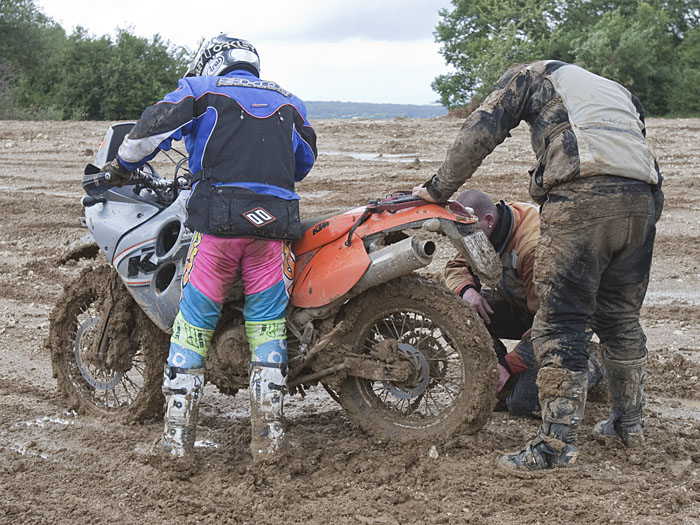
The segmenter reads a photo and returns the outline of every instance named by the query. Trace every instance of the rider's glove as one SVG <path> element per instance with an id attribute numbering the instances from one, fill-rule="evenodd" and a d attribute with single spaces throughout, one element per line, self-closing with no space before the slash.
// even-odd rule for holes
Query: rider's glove
<path id="1" fill-rule="evenodd" d="M 115 157 L 110 163 L 106 164 L 102 167 L 102 172 L 109 174 L 108 184 L 121 187 L 131 181 L 132 173 L 123 166 L 119 161 L 118 157 Z"/>
<path id="2" fill-rule="evenodd" d="M 446 202 L 450 195 L 451 194 L 444 194 L 439 191 L 434 180 L 439 176 L 435 174 L 432 178 L 423 184 L 424 191 L 420 195 L 423 199 L 429 202 L 441 203 Z"/>

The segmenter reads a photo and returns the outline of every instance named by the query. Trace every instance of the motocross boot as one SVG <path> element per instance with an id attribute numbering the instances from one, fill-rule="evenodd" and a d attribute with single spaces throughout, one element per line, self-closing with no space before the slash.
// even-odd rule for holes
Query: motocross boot
<path id="1" fill-rule="evenodd" d="M 588 383 L 587 402 L 608 402 L 608 394 L 607 381 L 603 364 L 602 352 L 598 343 L 592 343 L 589 347 L 588 372 Z"/>
<path id="2" fill-rule="evenodd" d="M 283 414 L 283 403 L 286 390 L 286 382 L 287 368 L 286 364 L 253 362 L 250 369 L 251 437 L 250 449 L 254 461 L 265 461 L 274 460 L 281 455 L 286 445 L 286 438 L 281 419 Z"/>
<path id="3" fill-rule="evenodd" d="M 525 474 L 557 468 L 565 468 L 574 466 L 578 458 L 576 441 L 585 406 L 587 387 L 587 371 L 573 372 L 563 368 L 545 367 L 539 370 L 537 381 L 539 392 L 539 399 L 542 411 L 542 424 L 535 438 L 528 442 L 522 451 L 504 454 L 499 460 L 499 467 L 516 474 Z"/>
<path id="4" fill-rule="evenodd" d="M 605 365 L 611 397 L 611 411 L 609 420 L 598 422 L 593 429 L 594 435 L 605 442 L 611 439 L 619 439 L 627 448 L 635 448 L 643 446 L 644 442 L 642 425 L 643 387 L 646 376 L 646 357 L 630 361 L 622 361 L 605 358 Z"/>
<path id="5" fill-rule="evenodd" d="M 246 332 L 251 350 L 251 359 L 249 379 L 249 386 L 251 406 L 251 438 L 250 449 L 254 461 L 275 461 L 283 455 L 286 444 L 286 439 L 282 423 L 284 397 L 286 392 L 287 366 L 286 324 L 284 318 L 275 320 L 254 322 L 246 321 Z"/>
<path id="6" fill-rule="evenodd" d="M 166 400 L 165 426 L 161 444 L 164 451 L 171 456 L 178 457 L 193 456 L 199 403 L 203 392 L 204 380 L 204 368 L 184 369 L 166 365 L 164 371 L 164 380 L 162 390 Z"/>

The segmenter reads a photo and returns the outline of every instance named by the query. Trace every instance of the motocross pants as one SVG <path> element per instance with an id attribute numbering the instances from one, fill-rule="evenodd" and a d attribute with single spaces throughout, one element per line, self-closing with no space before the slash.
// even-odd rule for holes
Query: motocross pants
<path id="1" fill-rule="evenodd" d="M 586 371 L 588 364 L 588 344 L 592 334 L 585 328 L 590 327 L 600 338 L 605 358 L 620 361 L 634 361 L 646 357 L 646 337 L 639 321 L 641 308 L 648 285 L 655 234 L 656 209 L 650 185 L 635 180 L 612 176 L 595 176 L 561 184 L 553 188 L 541 210 L 541 234 L 537 248 L 534 278 L 540 305 L 533 324 L 532 338 L 536 356 L 540 365 L 562 367 L 574 372 Z"/>
<path id="2" fill-rule="evenodd" d="M 289 247 L 284 241 L 247 238 L 227 238 L 195 233 L 188 253 L 179 312 L 173 326 L 168 365 L 184 369 L 203 367 L 206 355 L 225 300 L 231 288 L 240 276 L 243 281 L 245 296 L 244 316 L 253 362 L 272 362 L 285 366 L 287 360 L 284 316 L 288 300 L 288 288 L 291 284 L 291 268 Z"/>

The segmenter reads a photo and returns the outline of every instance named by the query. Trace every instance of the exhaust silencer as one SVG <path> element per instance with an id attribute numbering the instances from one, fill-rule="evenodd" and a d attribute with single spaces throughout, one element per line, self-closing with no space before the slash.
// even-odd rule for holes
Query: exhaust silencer
<path id="1" fill-rule="evenodd" d="M 371 264 L 360 280 L 356 283 L 350 292 L 355 292 L 373 287 L 426 266 L 431 263 L 436 247 L 435 242 L 428 240 L 418 240 L 414 237 L 410 237 L 401 241 L 370 253 Z"/>

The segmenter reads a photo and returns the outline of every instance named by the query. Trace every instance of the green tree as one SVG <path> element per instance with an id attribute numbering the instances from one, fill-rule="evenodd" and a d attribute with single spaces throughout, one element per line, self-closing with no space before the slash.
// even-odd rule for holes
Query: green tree
<path id="1" fill-rule="evenodd" d="M 695 27 L 686 31 L 684 38 L 677 51 L 678 58 L 673 69 L 673 82 L 670 95 L 670 112 L 675 115 L 700 115 L 700 27 Z"/>
<path id="2" fill-rule="evenodd" d="M 674 36 L 669 29 L 671 22 L 664 12 L 656 10 L 649 4 L 641 2 L 635 14 L 624 15 L 621 8 L 605 13 L 583 38 L 573 42 L 573 53 L 577 60 L 591 71 L 616 81 L 630 89 L 644 104 L 647 111 L 651 114 L 665 114 L 669 108 L 669 96 L 673 81 L 672 66 L 674 58 Z"/>
<path id="3" fill-rule="evenodd" d="M 114 42 L 107 36 L 93 38 L 80 26 L 70 37 L 61 61 L 63 69 L 70 72 L 57 87 L 53 97 L 54 103 L 63 109 L 65 119 L 93 119 L 114 120 L 138 118 L 144 108 L 160 99 L 162 95 L 176 88 L 178 78 L 184 70 L 184 49 L 172 47 L 157 35 L 150 40 L 132 35 L 127 30 L 119 30 Z"/>
<path id="4" fill-rule="evenodd" d="M 622 83 L 640 98 L 650 114 L 662 114 L 676 110 L 682 99 L 685 109 L 694 107 L 692 102 L 700 97 L 697 79 L 697 31 L 700 24 L 700 9 L 696 0 L 555 0 L 453 0 L 454 9 L 440 11 L 442 19 L 436 28 L 435 39 L 442 45 L 441 54 L 456 71 L 436 78 L 433 85 L 443 104 L 451 108 L 465 106 L 473 99 L 477 101 L 487 93 L 496 79 L 512 63 L 546 59 L 580 62 L 593 71 Z"/>
<path id="5" fill-rule="evenodd" d="M 0 5 L 0 118 L 19 118 L 32 115 L 41 106 L 46 94 L 54 84 L 55 65 L 54 58 L 65 42 L 66 38 L 63 29 L 41 13 L 34 4 L 33 0 L 1 0 Z"/>
<path id="6" fill-rule="evenodd" d="M 84 29 L 78 28 L 68 37 L 60 26 L 40 12 L 33 0 L 3 0 L 0 4 L 0 118 L 45 118 L 55 116 L 59 118 L 120 120 L 137 118 L 145 106 L 155 102 L 165 93 L 175 88 L 178 79 L 186 64 L 184 48 L 174 46 L 157 35 L 149 39 L 137 37 L 125 30 L 119 30 L 114 40 L 107 36 L 93 37 Z"/>
<path id="7" fill-rule="evenodd" d="M 474 95 L 483 97 L 505 69 L 513 63 L 529 61 L 531 57 L 543 55 L 553 26 L 557 23 L 559 14 L 555 0 L 454 0 L 455 9 L 451 11 L 441 10 L 440 14 L 443 19 L 436 28 L 436 40 L 442 44 L 441 52 L 447 63 L 452 65 L 457 71 L 436 77 L 431 87 L 439 93 L 441 103 L 448 107 L 462 106 L 467 104 Z"/>

